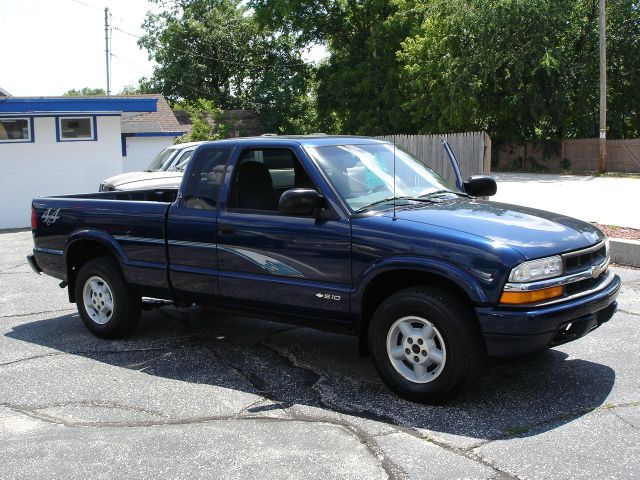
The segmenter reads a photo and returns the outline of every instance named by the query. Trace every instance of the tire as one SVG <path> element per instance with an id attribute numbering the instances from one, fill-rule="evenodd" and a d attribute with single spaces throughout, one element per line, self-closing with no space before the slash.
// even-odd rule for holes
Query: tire
<path id="1" fill-rule="evenodd" d="M 130 291 L 115 260 L 103 257 L 91 260 L 84 264 L 78 274 L 75 284 L 75 295 L 77 308 L 82 319 L 87 328 L 95 335 L 102 338 L 111 339 L 122 338 L 132 331 L 138 324 L 141 312 L 141 299 Z"/>
<path id="2" fill-rule="evenodd" d="M 460 298 L 440 288 L 424 286 L 402 290 L 388 297 L 377 309 L 372 319 L 369 330 L 369 348 L 379 375 L 387 387 L 403 398 L 420 403 L 441 403 L 454 397 L 473 385 L 482 371 L 486 358 L 486 353 L 477 322 L 472 312 Z"/>

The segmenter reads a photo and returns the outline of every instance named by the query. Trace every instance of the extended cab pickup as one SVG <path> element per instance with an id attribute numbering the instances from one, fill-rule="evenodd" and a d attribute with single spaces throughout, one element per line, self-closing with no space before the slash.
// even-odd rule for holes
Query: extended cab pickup
<path id="1" fill-rule="evenodd" d="M 575 340 L 612 318 L 621 281 L 609 268 L 608 239 L 593 225 L 557 214 L 474 198 L 495 194 L 495 183 L 490 177 L 473 177 L 455 187 L 393 144 L 371 138 L 314 136 L 234 139 L 204 143 L 196 149 L 179 189 L 97 193 L 33 199 L 32 219 L 34 250 L 28 259 L 34 269 L 62 280 L 88 329 L 105 338 L 123 337 L 137 325 L 143 298 L 171 300 L 178 306 L 199 305 L 360 336 L 361 353 L 370 352 L 382 380 L 399 395 L 416 401 L 441 402 L 474 383 L 487 355 L 519 355 Z"/>

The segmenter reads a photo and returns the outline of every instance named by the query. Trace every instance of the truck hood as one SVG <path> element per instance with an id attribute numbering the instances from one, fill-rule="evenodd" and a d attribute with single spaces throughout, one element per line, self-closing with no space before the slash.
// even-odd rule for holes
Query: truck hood
<path id="1" fill-rule="evenodd" d="M 184 173 L 180 171 L 160 171 L 156 172 L 130 172 L 111 177 L 101 183 L 112 187 L 117 190 L 132 190 L 154 188 L 175 187 L 179 187 Z"/>
<path id="2" fill-rule="evenodd" d="M 528 259 L 534 259 L 588 247 L 606 238 L 602 232 L 589 223 L 559 214 L 515 205 L 494 202 L 460 199 L 431 204 L 427 203 L 407 208 L 397 208 L 396 217 L 403 220 L 455 230 L 487 238 L 494 242 L 510 247 Z M 392 212 L 387 211 L 386 215 L 393 216 Z"/>

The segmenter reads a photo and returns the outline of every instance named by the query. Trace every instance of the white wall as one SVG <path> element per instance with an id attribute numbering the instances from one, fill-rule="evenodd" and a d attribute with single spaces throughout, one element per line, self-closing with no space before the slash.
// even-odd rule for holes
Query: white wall
<path id="1" fill-rule="evenodd" d="M 0 228 L 17 228 L 30 226 L 30 212 L 32 198 L 42 196 L 78 193 L 97 192 L 100 180 L 123 172 L 120 116 L 97 116 L 97 141 L 56 142 L 55 117 L 34 117 L 34 143 L 0 143 Z"/>
<path id="2" fill-rule="evenodd" d="M 173 145 L 174 137 L 126 137 L 126 151 L 127 155 L 123 158 L 123 164 L 124 172 L 139 171 L 143 171 L 157 155 L 160 151 L 169 146 Z"/>

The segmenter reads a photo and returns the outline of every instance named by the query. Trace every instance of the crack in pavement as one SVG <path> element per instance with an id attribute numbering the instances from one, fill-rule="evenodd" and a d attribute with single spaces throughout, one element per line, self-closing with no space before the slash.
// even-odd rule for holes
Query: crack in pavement
<path id="1" fill-rule="evenodd" d="M 390 460 L 373 436 L 369 434 L 362 429 L 346 421 L 320 416 L 313 416 L 300 412 L 294 408 L 295 402 L 290 399 L 283 398 L 270 388 L 270 383 L 258 375 L 243 367 L 222 357 L 212 346 L 206 344 L 202 346 L 221 364 L 235 371 L 246 380 L 261 397 L 261 399 L 244 408 L 238 413 L 232 416 L 233 419 L 260 418 L 270 419 L 282 417 L 257 416 L 254 414 L 265 410 L 251 410 L 264 401 L 277 402 L 275 407 L 291 416 L 286 420 L 293 421 L 316 422 L 330 424 L 339 426 L 357 438 L 367 449 L 380 465 L 389 479 L 394 480 L 401 480 L 409 477 L 401 467 Z M 312 387 L 323 377 L 319 374 L 317 380 L 310 385 L 303 385 L 306 390 L 313 390 L 315 402 L 306 401 L 319 407 L 327 406 L 323 400 L 321 394 Z M 281 352 L 275 351 L 264 344 L 263 340 L 251 346 L 255 347 L 261 347 L 276 354 L 281 358 L 284 357 Z M 308 373 L 317 374 L 309 369 L 302 368 L 289 362 L 291 366 Z M 299 327 L 293 327 L 280 330 L 272 333 L 271 337 L 278 334 Z"/>
<path id="2" fill-rule="evenodd" d="M 392 480 L 402 480 L 408 477 L 406 472 L 387 458 L 382 449 L 373 439 L 374 438 L 358 427 L 344 421 L 317 416 L 296 413 L 292 418 L 233 414 L 227 415 L 202 416 L 178 419 L 172 418 L 153 420 L 98 422 L 93 422 L 70 420 L 40 412 L 45 409 L 79 404 L 96 407 L 109 407 L 137 411 L 167 417 L 157 412 L 108 402 L 66 402 L 35 407 L 27 407 L 20 405 L 2 403 L 0 405 L 13 411 L 50 424 L 61 425 L 72 428 L 82 427 L 87 428 L 142 428 L 164 426 L 193 425 L 225 421 L 247 421 L 285 423 L 307 423 L 331 425 L 339 428 L 349 434 L 361 443 L 385 472 L 388 478 Z"/>
<path id="3" fill-rule="evenodd" d="M 28 262 L 23 262 L 23 263 L 9 267 L 6 268 L 0 271 L 0 274 L 4 274 L 23 273 L 28 273 L 26 272 L 10 272 L 8 271 L 19 267 L 24 266 L 28 264 Z"/>
<path id="4" fill-rule="evenodd" d="M 50 313 L 64 312 L 66 311 L 73 312 L 78 310 L 75 308 L 67 308 L 63 309 L 49 310 L 37 312 L 33 312 L 21 314 L 5 315 L 0 315 L 0 319 L 4 319 L 17 318 L 26 317 Z"/>
<path id="5" fill-rule="evenodd" d="M 623 313 L 635 316 L 640 316 L 640 313 L 628 311 L 626 310 L 619 309 L 616 311 Z"/>
<path id="6" fill-rule="evenodd" d="M 593 413 L 597 411 L 604 411 L 622 408 L 636 407 L 640 405 L 640 402 L 628 402 L 620 404 L 606 404 L 590 408 L 583 409 L 582 411 L 571 414 L 562 414 L 546 420 L 533 424 L 527 425 L 520 427 L 512 427 L 510 432 L 508 426 L 504 434 L 469 446 L 464 450 L 476 450 L 497 441 L 526 436 L 530 432 L 539 428 L 568 420 L 575 420 L 587 414 Z"/>
<path id="7" fill-rule="evenodd" d="M 53 423 L 63 423 L 67 421 L 59 417 L 42 412 L 44 410 L 61 407 L 68 407 L 81 406 L 93 408 L 108 408 L 139 413 L 143 413 L 157 417 L 169 418 L 164 413 L 157 411 L 135 406 L 119 404 L 115 402 L 96 400 L 81 400 L 77 401 L 59 402 L 49 404 L 31 405 L 10 404 L 4 403 L 0 404 L 2 406 L 29 416 Z"/>
<path id="8" fill-rule="evenodd" d="M 640 430 L 640 427 L 636 426 L 635 425 L 619 415 L 617 412 L 613 412 L 613 413 L 617 418 L 630 427 L 637 430 Z"/>
<path id="9" fill-rule="evenodd" d="M 3 363 L 0 363 L 0 367 L 12 365 L 19 363 L 37 359 L 56 356 L 65 355 L 70 355 L 66 352 L 50 352 L 52 353 L 43 354 L 19 359 Z"/>
<path id="10" fill-rule="evenodd" d="M 150 360 L 140 363 L 140 365 L 162 358 L 168 354 L 171 354 L 170 350 L 174 349 L 191 348 L 191 345 L 176 343 L 161 344 L 144 348 L 136 348 L 112 350 L 80 350 L 64 352 L 57 351 L 14 360 L 0 364 L 1 367 L 48 357 L 69 355 L 74 356 L 83 356 L 89 358 L 93 355 L 108 355 L 147 352 L 160 351 L 165 351 L 165 354 Z M 125 368 L 135 368 L 138 364 L 126 365 Z M 191 337 L 175 337 L 176 340 L 188 339 Z"/>
<path id="11" fill-rule="evenodd" d="M 298 360 L 294 354 L 288 351 L 281 351 L 271 346 L 263 345 L 265 347 L 277 353 L 287 359 L 293 367 L 312 372 L 318 376 L 317 380 L 310 388 L 314 390 L 318 399 L 320 406 L 337 412 L 349 415 L 357 415 L 372 420 L 392 425 L 398 430 L 394 433 L 404 433 L 424 441 L 425 440 L 434 445 L 458 456 L 461 456 L 491 469 L 496 473 L 498 479 L 505 479 L 518 480 L 517 476 L 503 470 L 495 464 L 469 449 L 459 449 L 445 442 L 426 437 L 414 427 L 408 427 L 398 424 L 397 420 L 391 417 L 369 410 L 352 410 L 324 399 L 321 392 L 315 388 L 326 376 L 309 365 L 304 365 Z"/>

